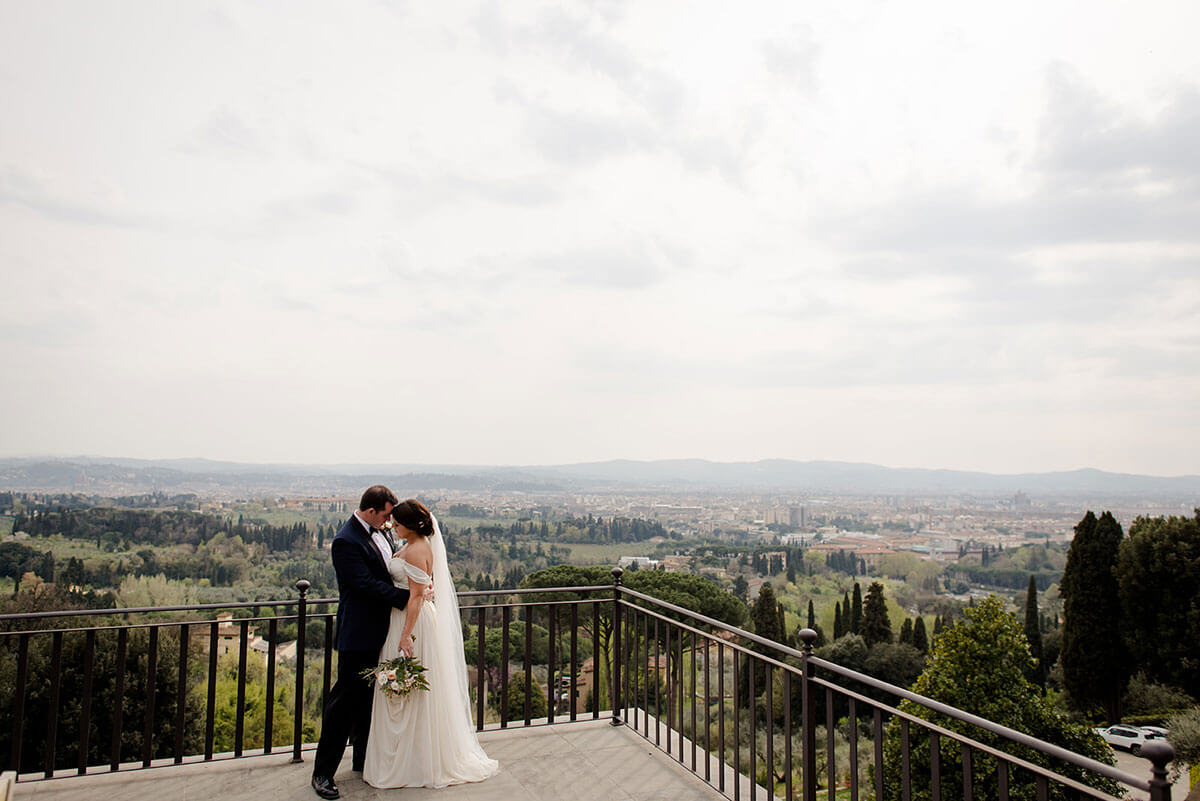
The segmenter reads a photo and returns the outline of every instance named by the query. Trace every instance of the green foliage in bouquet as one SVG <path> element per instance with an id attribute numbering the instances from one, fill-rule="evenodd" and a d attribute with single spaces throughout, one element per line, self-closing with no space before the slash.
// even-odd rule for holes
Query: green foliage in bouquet
<path id="1" fill-rule="evenodd" d="M 373 668 L 365 669 L 360 675 L 365 679 L 374 683 L 376 687 L 387 696 L 401 698 L 417 690 L 429 691 L 428 679 L 424 676 L 426 669 L 415 656 L 399 656 L 390 660 L 383 661 Z"/>

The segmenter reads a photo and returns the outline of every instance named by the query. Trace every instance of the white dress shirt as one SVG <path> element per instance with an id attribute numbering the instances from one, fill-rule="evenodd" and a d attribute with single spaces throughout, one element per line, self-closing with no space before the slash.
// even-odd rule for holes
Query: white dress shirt
<path id="1" fill-rule="evenodd" d="M 380 531 L 376 530 L 360 517 L 356 510 L 354 516 L 364 528 L 379 551 L 383 559 L 386 567 L 392 555 L 391 548 L 385 536 Z"/>

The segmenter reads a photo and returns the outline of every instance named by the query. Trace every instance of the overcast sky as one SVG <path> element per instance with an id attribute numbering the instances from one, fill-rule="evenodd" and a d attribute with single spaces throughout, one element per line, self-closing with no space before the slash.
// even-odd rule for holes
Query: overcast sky
<path id="1" fill-rule="evenodd" d="M 0 455 L 195 456 L 256 462 L 555 463 L 621 458 L 828 459 L 1007 472 L 1092 468 L 1166 475 L 1200 472 L 1200 7 L 1194 0 L 788 2 L 139 2 L 0 2 Z"/>

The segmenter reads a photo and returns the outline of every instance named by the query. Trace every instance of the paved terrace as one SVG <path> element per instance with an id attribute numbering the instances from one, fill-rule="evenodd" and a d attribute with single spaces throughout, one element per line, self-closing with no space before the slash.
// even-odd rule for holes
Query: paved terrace
<path id="1" fill-rule="evenodd" d="M 592 801 L 713 801 L 724 796 L 628 727 L 615 727 L 606 719 L 548 726 L 486 730 L 479 737 L 488 754 L 501 762 L 500 774 L 484 782 L 435 790 L 422 788 L 376 790 L 351 771 L 349 747 L 336 778 L 343 800 L 360 801 L 391 799 L 395 801 L 510 801 L 514 799 Z M 305 762 L 292 764 L 288 753 L 111 773 L 107 772 L 16 784 L 17 801 L 91 801 L 108 798 L 114 801 L 212 801 L 311 801 L 317 797 L 310 787 L 312 751 L 305 751 Z M 748 798 L 748 783 L 743 784 L 742 798 Z"/>
<path id="2" fill-rule="evenodd" d="M 714 801 L 733 796 L 734 771 L 725 765 L 726 791 L 724 795 L 628 726 L 613 727 L 607 718 L 569 723 L 487 730 L 478 735 L 488 754 L 501 762 L 500 774 L 484 782 L 439 789 L 414 788 L 378 790 L 365 784 L 351 769 L 349 747 L 336 777 L 343 800 L 353 801 L 507 801 L 524 798 L 533 801 Z M 237 759 L 227 758 L 174 765 L 168 760 L 150 770 L 132 769 L 112 773 L 100 767 L 84 777 L 65 771 L 57 778 L 16 784 L 16 801 L 85 801 L 108 798 L 114 801 L 200 801 L 310 801 L 317 798 L 309 785 L 313 754 L 310 746 L 303 763 L 291 764 L 291 751 Z M 1149 760 L 1116 751 L 1118 768 L 1134 775 L 1150 775 Z M 1200 801 L 1200 783 L 1189 795 L 1186 771 L 1176 779 L 1171 796 L 1176 801 Z M 739 777 L 741 799 L 751 799 L 749 778 Z M 709 764 L 714 781 L 721 767 L 715 758 Z M 767 800 L 766 788 L 757 787 L 755 798 Z M 1147 793 L 1131 790 L 1129 799 L 1144 799 Z M 683 751 L 690 754 L 691 741 L 683 740 Z"/>

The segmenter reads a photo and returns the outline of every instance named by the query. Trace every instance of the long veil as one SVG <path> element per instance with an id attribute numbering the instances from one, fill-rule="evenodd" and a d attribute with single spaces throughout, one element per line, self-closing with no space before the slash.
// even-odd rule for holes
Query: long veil
<path id="1" fill-rule="evenodd" d="M 436 634 L 438 641 L 438 653 L 448 655 L 451 662 L 449 669 L 453 674 L 453 691 L 457 697 L 447 698 L 450 710 L 461 709 L 467 720 L 468 727 L 472 726 L 468 679 L 465 659 L 459 607 L 454 582 L 449 570 L 444 540 L 437 518 L 432 516 L 433 532 L 429 539 L 433 558 L 433 574 L 434 599 L 438 608 Z"/>

